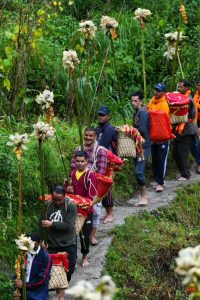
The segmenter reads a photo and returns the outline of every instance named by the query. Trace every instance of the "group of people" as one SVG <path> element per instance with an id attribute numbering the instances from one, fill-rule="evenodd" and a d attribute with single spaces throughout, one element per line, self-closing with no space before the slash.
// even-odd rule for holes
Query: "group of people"
<path id="1" fill-rule="evenodd" d="M 144 174 L 145 170 L 145 164 L 151 152 L 153 176 L 154 178 L 153 188 L 158 192 L 162 192 L 164 189 L 165 182 L 164 182 L 167 164 L 168 152 L 169 152 L 170 140 L 164 140 L 159 142 L 150 140 L 150 126 L 155 126 L 155 124 L 150 122 L 149 115 L 153 112 L 162 112 L 170 118 L 170 108 L 166 99 L 165 95 L 167 92 L 166 84 L 162 83 L 157 83 L 154 87 L 154 93 L 152 98 L 147 105 L 143 105 L 143 94 L 140 92 L 132 93 L 131 98 L 132 104 L 135 110 L 133 121 L 133 126 L 139 130 L 140 134 L 144 137 L 145 141 L 143 145 L 144 155 L 144 161 L 139 155 L 135 160 L 135 172 L 137 181 L 140 188 L 140 201 L 137 205 L 145 206 L 148 202 L 146 191 Z M 180 174 L 176 179 L 180 181 L 188 180 L 191 176 L 189 162 L 189 153 L 193 155 L 196 162 L 196 170 L 200 175 L 200 142 L 199 138 L 200 132 L 200 80 L 196 81 L 194 98 L 190 89 L 190 84 L 188 80 L 180 80 L 177 85 L 177 91 L 181 94 L 189 98 L 187 122 L 174 124 L 171 127 L 174 138 L 172 142 L 173 153 L 177 168 Z"/>
<path id="2" fill-rule="evenodd" d="M 87 127 L 84 131 L 84 145 L 77 147 L 74 151 L 71 161 L 71 166 L 70 179 L 63 184 L 55 186 L 52 195 L 52 199 L 47 204 L 46 219 L 40 222 L 41 227 L 48 230 L 48 253 L 44 250 L 46 259 L 42 270 L 37 275 L 34 270 L 35 260 L 41 250 L 37 244 L 35 257 L 31 261 L 31 266 L 28 270 L 26 279 L 28 300 L 44 300 L 48 299 L 47 292 L 51 266 L 48 257 L 49 253 L 67 253 L 69 264 L 67 275 L 68 282 L 70 281 L 76 265 L 77 255 L 77 237 L 74 224 L 77 216 L 77 207 L 65 195 L 69 193 L 85 197 L 92 200 L 97 194 L 97 181 L 94 173 L 106 174 L 107 160 L 106 149 L 110 150 L 112 153 L 117 154 L 117 133 L 114 127 L 109 123 L 110 113 L 108 106 L 101 106 L 97 112 L 99 124 L 97 128 Z M 158 142 L 150 140 L 150 121 L 149 114 L 153 111 L 163 111 L 168 117 L 170 113 L 169 105 L 165 97 L 167 91 L 165 83 L 157 83 L 154 87 L 154 95 L 146 106 L 143 102 L 143 94 L 139 91 L 131 94 L 131 102 L 134 109 L 133 121 L 133 125 L 139 132 L 144 139 L 143 148 L 143 153 L 137 155 L 134 159 L 134 171 L 140 194 L 140 202 L 135 205 L 144 206 L 148 204 L 148 198 L 146 189 L 145 170 L 146 164 L 151 152 L 153 175 L 156 182 L 152 185 L 156 192 L 163 192 L 165 183 L 164 183 L 170 140 Z M 193 99 L 190 89 L 190 83 L 186 80 L 180 80 L 178 83 L 178 92 L 189 97 L 188 116 L 188 122 L 173 126 L 173 132 L 176 138 L 173 141 L 173 146 L 174 158 L 180 174 L 177 180 L 188 180 L 190 177 L 190 172 L 188 160 L 190 151 L 194 156 L 197 164 L 196 169 L 200 174 L 200 143 L 198 137 L 200 130 L 200 79 L 196 84 L 196 89 Z M 101 206 L 105 207 L 105 215 L 102 222 L 106 224 L 114 220 L 112 191 L 110 190 L 101 202 L 94 205 L 89 210 L 80 235 L 81 250 L 82 256 L 81 265 L 86 268 L 89 264 L 88 256 L 90 244 L 94 246 L 98 244 L 96 234 L 101 214 Z M 55 299 L 64 300 L 64 289 L 61 288 L 56 291 Z M 16 282 L 16 286 L 20 288 L 23 282 Z M 40 297 L 41 289 L 47 291 Z"/>

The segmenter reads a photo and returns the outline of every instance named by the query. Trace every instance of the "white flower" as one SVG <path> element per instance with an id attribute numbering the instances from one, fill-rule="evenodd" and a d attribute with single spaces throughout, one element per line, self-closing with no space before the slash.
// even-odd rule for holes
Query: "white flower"
<path id="1" fill-rule="evenodd" d="M 28 138 L 28 134 L 26 133 L 21 135 L 17 133 L 14 135 L 10 135 L 9 140 L 10 138 L 10 142 L 7 143 L 8 146 L 16 146 L 14 150 L 15 150 L 20 147 L 24 150 L 27 150 L 27 147 L 24 145 L 27 144 L 29 142 Z"/>
<path id="2" fill-rule="evenodd" d="M 64 68 L 68 68 L 71 72 L 72 71 L 75 69 L 76 65 L 80 62 L 77 56 L 77 52 L 72 50 L 67 50 L 69 51 L 64 51 L 63 54 L 63 66 Z"/>
<path id="3" fill-rule="evenodd" d="M 174 32 L 172 32 L 165 34 L 165 38 L 169 41 L 173 42 L 177 41 L 178 36 L 178 32 L 176 31 Z M 186 38 L 186 36 L 184 36 L 182 32 L 180 32 L 179 37 L 179 42 L 183 40 L 182 39 Z"/>
<path id="4" fill-rule="evenodd" d="M 23 251 L 28 252 L 32 254 L 33 254 L 37 253 L 34 251 L 35 244 L 31 239 L 30 237 L 27 237 L 23 234 L 22 233 L 18 240 L 17 238 L 15 241 L 19 249 Z"/>
<path id="5" fill-rule="evenodd" d="M 89 20 L 85 21 L 81 21 L 79 24 L 80 28 L 79 31 L 83 33 L 84 37 L 87 39 L 94 38 L 96 34 L 97 28 L 93 22 Z"/>
<path id="6" fill-rule="evenodd" d="M 42 94 L 41 92 L 36 98 L 36 102 L 42 106 L 42 109 L 47 109 L 51 107 L 51 106 L 54 102 L 53 95 L 54 97 L 53 92 L 51 92 L 48 90 L 44 90 Z"/>
<path id="7" fill-rule="evenodd" d="M 182 283 L 186 285 L 193 282 L 195 283 L 199 281 L 200 279 L 200 245 L 194 248 L 190 247 L 180 250 L 179 252 L 179 256 L 176 260 L 177 266 L 175 270 L 178 274 L 183 275 L 185 275 L 185 277 Z"/>
<path id="8" fill-rule="evenodd" d="M 145 9 L 139 8 L 135 10 L 135 15 L 134 19 L 135 19 L 143 23 L 144 22 L 145 22 L 148 16 L 152 15 L 151 11 L 147 9 Z"/>
<path id="9" fill-rule="evenodd" d="M 43 141 L 49 138 L 52 138 L 53 137 L 55 133 L 55 129 L 53 127 L 46 123 L 42 122 L 36 122 L 38 123 L 34 124 L 33 129 L 34 127 L 34 133 L 33 131 L 32 136 L 34 136 L 39 139 L 43 140 Z"/>
<path id="10" fill-rule="evenodd" d="M 65 290 L 65 295 L 70 295 L 75 297 L 76 300 L 78 298 L 82 299 L 86 299 L 84 298 L 87 292 L 88 293 L 93 293 L 95 291 L 94 288 L 90 282 L 84 280 L 80 280 L 76 285 L 72 287 L 67 290 Z"/>
<path id="11" fill-rule="evenodd" d="M 101 27 L 105 33 L 109 32 L 112 29 L 116 29 L 118 27 L 118 23 L 114 18 L 107 16 L 102 16 L 100 24 Z"/>
<path id="12" fill-rule="evenodd" d="M 96 290 L 100 290 L 102 295 L 102 300 L 107 300 L 112 299 L 116 291 L 116 286 L 111 277 L 107 275 L 106 275 L 102 277 L 99 284 L 96 288 Z"/>
<path id="13" fill-rule="evenodd" d="M 166 57 L 167 60 L 172 60 L 174 55 L 175 55 L 176 49 L 176 48 L 170 45 L 169 44 L 168 49 L 166 52 L 165 51 L 163 56 Z"/>
<path id="14" fill-rule="evenodd" d="M 85 294 L 84 299 L 85 300 L 102 300 L 102 297 L 100 292 L 93 291 L 95 292 L 89 292 Z"/>

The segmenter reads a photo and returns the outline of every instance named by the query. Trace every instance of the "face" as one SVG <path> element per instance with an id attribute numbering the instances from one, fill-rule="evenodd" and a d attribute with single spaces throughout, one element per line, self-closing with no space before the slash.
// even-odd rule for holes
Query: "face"
<path id="1" fill-rule="evenodd" d="M 84 171 L 87 165 L 87 159 L 84 157 L 76 157 L 75 162 L 76 160 L 76 167 L 78 171 Z"/>
<path id="2" fill-rule="evenodd" d="M 56 207 L 62 206 L 64 204 L 64 200 L 65 198 L 63 194 L 58 194 L 55 192 L 53 192 L 52 197 L 53 202 Z"/>
<path id="3" fill-rule="evenodd" d="M 179 93 L 183 94 L 188 90 L 188 86 L 184 86 L 184 83 L 180 82 L 178 84 L 178 89 Z"/>
<path id="4" fill-rule="evenodd" d="M 93 145 L 96 139 L 96 133 L 93 131 L 85 131 L 84 134 L 84 139 L 85 145 L 89 146 Z"/>
<path id="5" fill-rule="evenodd" d="M 141 107 L 142 103 L 139 98 L 138 96 L 132 96 L 131 99 L 132 104 L 133 108 L 137 109 Z"/>
<path id="6" fill-rule="evenodd" d="M 160 99 L 164 94 L 164 92 L 157 89 L 154 89 L 154 95 L 155 99 Z"/>
<path id="7" fill-rule="evenodd" d="M 198 92 L 199 94 L 200 92 L 200 83 L 199 81 L 196 85 L 196 89 Z"/>
<path id="8" fill-rule="evenodd" d="M 109 119 L 109 115 L 104 115 L 100 113 L 98 113 L 98 119 L 99 123 L 104 123 L 108 121 Z"/>
<path id="9" fill-rule="evenodd" d="M 35 241 L 34 244 L 35 244 L 34 247 L 34 251 L 37 251 L 39 246 L 39 242 L 37 241 Z"/>

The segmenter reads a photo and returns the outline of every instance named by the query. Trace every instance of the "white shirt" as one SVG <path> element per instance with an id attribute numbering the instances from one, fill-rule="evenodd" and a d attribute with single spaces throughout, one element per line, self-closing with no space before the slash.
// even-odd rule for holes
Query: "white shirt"
<path id="1" fill-rule="evenodd" d="M 40 246 L 39 246 L 35 254 L 32 254 L 28 253 L 27 255 L 27 259 L 26 274 L 26 282 L 29 282 L 30 278 L 30 274 L 32 266 L 33 260 L 35 258 L 36 254 L 38 254 L 41 248 Z"/>

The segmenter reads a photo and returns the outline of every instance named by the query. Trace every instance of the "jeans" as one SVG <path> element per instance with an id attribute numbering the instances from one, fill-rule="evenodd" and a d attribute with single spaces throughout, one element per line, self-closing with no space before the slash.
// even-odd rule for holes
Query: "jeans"
<path id="1" fill-rule="evenodd" d="M 142 159 L 141 155 L 139 155 L 134 159 L 135 171 L 136 180 L 139 186 L 145 186 L 145 173 L 144 175 L 146 163 L 148 159 L 151 150 L 151 146 L 147 147 L 146 147 L 142 150 L 144 150 L 144 159 Z"/>
<path id="2" fill-rule="evenodd" d="M 198 136 L 198 139 L 194 139 L 191 145 L 191 153 L 195 159 L 195 160 L 198 166 L 199 164 L 200 166 L 200 139 Z"/>

